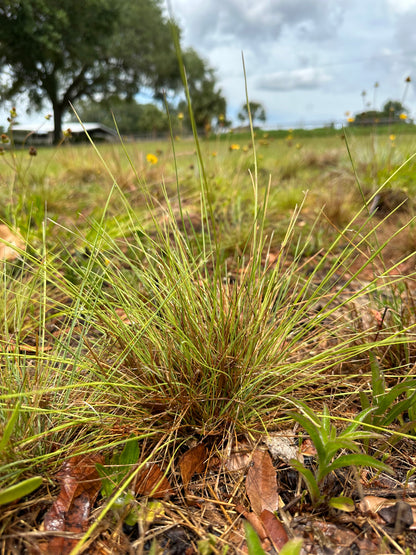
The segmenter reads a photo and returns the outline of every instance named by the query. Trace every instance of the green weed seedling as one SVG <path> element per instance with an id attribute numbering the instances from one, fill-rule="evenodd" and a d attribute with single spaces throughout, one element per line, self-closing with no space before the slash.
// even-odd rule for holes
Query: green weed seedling
<path id="1" fill-rule="evenodd" d="M 42 483 L 42 476 L 36 476 L 4 488 L 0 490 L 0 505 L 11 503 L 35 491 Z M 9 450 L 10 438 L 15 428 L 19 416 L 20 408 L 20 402 L 15 407 L 10 418 L 7 423 L 4 429 L 2 438 L 0 442 L 0 460 L 4 460 Z"/>
<path id="2" fill-rule="evenodd" d="M 371 391 L 368 396 L 364 392 L 360 392 L 360 400 L 363 411 L 368 411 L 362 422 L 377 427 L 390 425 L 393 421 L 397 419 L 403 424 L 403 414 L 407 411 L 411 420 L 416 419 L 416 379 L 406 379 L 389 389 L 386 384 L 383 372 L 374 354 L 370 351 L 369 356 L 372 375 Z M 399 397 L 405 395 L 403 399 L 398 401 Z"/>
<path id="3" fill-rule="evenodd" d="M 310 495 L 313 505 L 319 505 L 328 501 L 328 506 L 349 511 L 353 506 L 353 500 L 344 496 L 327 498 L 323 490 L 325 479 L 332 472 L 337 469 L 353 466 L 366 466 L 382 471 L 391 472 L 390 467 L 371 456 L 360 452 L 361 448 L 357 441 L 379 436 L 373 432 L 357 429 L 362 425 L 372 408 L 368 408 L 360 413 L 348 427 L 338 433 L 335 427 L 331 422 L 329 411 L 325 404 L 322 417 L 317 416 L 304 402 L 292 400 L 293 403 L 301 412 L 290 412 L 290 416 L 304 428 L 309 435 L 316 449 L 316 468 L 314 472 L 295 459 L 290 460 L 290 465 L 302 475 Z M 353 454 L 338 454 L 343 450 L 353 451 Z"/>
<path id="4" fill-rule="evenodd" d="M 133 465 L 137 465 L 139 457 L 139 446 L 136 438 L 131 437 L 126 443 L 122 451 L 114 453 L 106 466 L 97 463 L 96 467 L 98 472 L 102 478 L 102 487 L 101 492 L 104 498 L 108 499 L 114 494 L 116 489 L 119 489 L 119 494 L 112 503 L 112 508 L 115 513 L 123 517 L 125 523 L 132 526 L 138 521 L 138 509 L 137 502 L 133 493 L 122 488 L 123 482 L 131 470 Z"/>

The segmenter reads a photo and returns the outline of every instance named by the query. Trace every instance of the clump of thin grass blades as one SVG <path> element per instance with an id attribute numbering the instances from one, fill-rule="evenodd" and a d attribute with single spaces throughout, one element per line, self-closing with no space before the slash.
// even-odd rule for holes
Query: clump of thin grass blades
<path id="1" fill-rule="evenodd" d="M 2 452 L 1 484 L 9 484 L 47 469 L 51 472 L 63 457 L 104 449 L 110 452 L 135 436 L 144 447 L 141 461 L 158 458 L 169 471 L 178 450 L 189 438 L 213 436 L 231 442 L 239 433 L 254 437 L 288 421 L 293 397 L 319 410 L 328 405 L 333 417 L 355 415 L 349 404 L 362 390 L 368 393 L 374 352 L 385 366 L 383 375 L 409 378 L 413 371 L 414 318 L 408 314 L 393 324 L 377 319 L 364 326 L 362 314 L 373 308 L 374 291 L 383 291 L 388 302 L 403 277 L 391 275 L 403 260 L 387 267 L 382 261 L 385 244 L 377 244 L 377 232 L 384 220 L 368 226 L 372 217 L 365 205 L 324 251 L 308 255 L 317 228 L 313 227 L 305 237 L 299 236 L 297 224 L 303 206 L 295 209 L 286 233 L 277 250 L 265 227 L 269 188 L 261 199 L 255 163 L 252 176 L 253 204 L 246 242 L 230 253 L 225 227 L 213 215 L 208 184 L 204 177 L 203 160 L 199 153 L 201 180 L 199 229 L 192 226 L 193 214 L 186 214 L 179 181 L 175 197 L 161 185 L 158 192 L 143 185 L 141 191 L 150 216 L 141 222 L 110 172 L 114 185 L 100 221 L 93 223 L 87 235 L 71 230 L 77 251 L 67 248 L 57 255 L 46 250 L 22 252 L 28 276 L 13 285 L 25 308 L 21 320 L 10 315 L 7 287 L 4 291 L 3 329 L 10 335 L 10 321 L 15 322 L 13 342 L 2 341 L 0 391 L 1 426 L 6 427 L 18 400 L 14 439 Z M 124 210 L 120 218 L 105 219 L 112 196 Z M 10 278 L 3 267 L 4 284 Z M 400 359 L 397 368 L 388 365 Z"/>

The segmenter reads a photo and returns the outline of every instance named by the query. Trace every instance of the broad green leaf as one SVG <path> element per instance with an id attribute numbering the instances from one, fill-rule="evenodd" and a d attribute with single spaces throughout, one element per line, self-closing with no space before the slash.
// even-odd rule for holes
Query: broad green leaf
<path id="1" fill-rule="evenodd" d="M 322 424 L 319 418 L 306 403 L 303 402 L 298 400 L 291 399 L 291 401 L 298 409 L 302 411 L 305 416 L 318 427 L 320 428 Z"/>
<path id="2" fill-rule="evenodd" d="M 266 555 L 266 554 L 261 545 L 260 539 L 255 531 L 251 525 L 245 520 L 244 525 L 246 538 L 248 550 L 249 555 Z"/>
<path id="3" fill-rule="evenodd" d="M 139 457 L 140 451 L 138 442 L 137 438 L 133 437 L 126 442 L 123 450 L 120 455 L 119 460 L 119 464 L 124 465 L 132 465 L 137 464 Z"/>
<path id="4" fill-rule="evenodd" d="M 323 429 L 327 438 L 329 438 L 331 430 L 331 424 L 329 410 L 326 404 L 324 404 L 323 411 L 323 415 L 321 419 Z"/>
<path id="5" fill-rule="evenodd" d="M 293 412 L 290 412 L 289 415 L 292 418 L 302 426 L 308 434 L 316 449 L 318 455 L 318 459 L 325 459 L 326 451 L 321 437 L 319 428 L 316 427 L 314 423 L 310 421 L 307 417 L 301 414 Z"/>
<path id="6" fill-rule="evenodd" d="M 11 486 L 0 491 L 0 505 L 10 503 L 35 491 L 42 483 L 42 477 L 38 476 L 37 477 L 33 477 Z"/>
<path id="7" fill-rule="evenodd" d="M 334 461 L 327 469 L 326 475 L 334 470 L 340 468 L 352 466 L 365 466 L 378 469 L 379 470 L 391 473 L 393 472 L 389 466 L 382 462 L 369 455 L 361 454 L 350 454 L 341 456 Z"/>
<path id="8" fill-rule="evenodd" d="M 362 423 L 366 421 L 367 417 L 374 411 L 373 407 L 368 406 L 357 415 L 354 419 L 340 434 L 340 436 L 346 436 L 352 432 L 354 432 Z"/>
<path id="9" fill-rule="evenodd" d="M 364 392 L 360 391 L 359 394 L 360 398 L 361 406 L 364 410 L 370 408 L 371 408 L 369 398 Z"/>
<path id="10" fill-rule="evenodd" d="M 17 420 L 19 415 L 21 405 L 20 400 L 14 408 L 10 418 L 7 423 L 4 429 L 3 436 L 0 442 L 0 454 L 4 450 L 8 443 L 11 435 L 13 431 Z"/>
<path id="11" fill-rule="evenodd" d="M 353 512 L 355 509 L 355 505 L 352 499 L 348 497 L 342 496 L 338 496 L 340 497 L 333 497 L 329 500 L 328 504 L 332 507 L 339 510 L 346 512 Z"/>
<path id="12" fill-rule="evenodd" d="M 291 459 L 289 462 L 292 467 L 300 473 L 303 477 L 312 499 L 313 503 L 317 503 L 321 499 L 321 495 L 317 481 L 311 470 L 304 467 L 300 462 L 295 459 Z"/>
<path id="13" fill-rule="evenodd" d="M 372 390 L 373 398 L 379 395 L 384 394 L 386 389 L 384 377 L 383 373 L 373 352 L 370 351 L 369 354 L 370 364 L 372 375 Z"/>
<path id="14" fill-rule="evenodd" d="M 279 555 L 300 555 L 303 543 L 303 541 L 304 540 L 295 538 L 296 539 L 289 540 L 282 548 L 279 552 Z"/>

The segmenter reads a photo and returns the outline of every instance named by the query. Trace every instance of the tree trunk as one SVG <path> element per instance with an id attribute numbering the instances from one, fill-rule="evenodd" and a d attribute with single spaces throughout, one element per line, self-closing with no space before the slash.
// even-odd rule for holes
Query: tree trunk
<path id="1" fill-rule="evenodd" d="M 63 112 L 64 112 L 62 103 L 54 103 L 53 106 L 54 121 L 54 125 L 53 144 L 58 145 L 62 138 L 62 124 Z"/>

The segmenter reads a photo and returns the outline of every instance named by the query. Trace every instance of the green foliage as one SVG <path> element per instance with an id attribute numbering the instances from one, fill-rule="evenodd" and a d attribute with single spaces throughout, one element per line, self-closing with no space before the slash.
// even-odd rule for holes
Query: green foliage
<path id="1" fill-rule="evenodd" d="M 404 380 L 396 384 L 391 388 L 387 387 L 384 374 L 376 357 L 372 351 L 369 354 L 372 377 L 371 382 L 371 390 L 369 395 L 362 391 L 360 393 L 360 399 L 363 410 L 368 412 L 363 421 L 377 427 L 384 426 L 388 426 L 397 419 L 403 424 L 403 414 L 407 412 L 413 421 L 416 414 L 416 379 L 405 378 Z"/>
<path id="2" fill-rule="evenodd" d="M 96 102 L 89 100 L 84 100 L 75 107 L 78 115 L 82 121 L 96 122 L 100 122 L 109 127 L 114 127 L 114 123 L 113 114 L 116 121 L 117 127 L 121 134 L 150 134 L 157 135 L 162 132 L 167 132 L 169 128 L 168 118 L 165 111 L 158 108 L 157 104 L 139 104 L 133 99 L 124 99 L 115 98 Z"/>
<path id="3" fill-rule="evenodd" d="M 194 49 L 190 48 L 183 52 L 183 58 L 191 102 L 193 115 L 197 129 L 209 132 L 215 118 L 217 124 L 225 125 L 226 106 L 226 102 L 221 90 L 217 88 L 215 73 L 197 53 Z M 184 123 L 190 130 L 191 128 L 187 104 L 185 99 L 178 104 L 178 110 L 185 115 Z"/>
<path id="4" fill-rule="evenodd" d="M 314 472 L 302 465 L 298 460 L 292 459 L 290 463 L 302 476 L 309 491 L 313 505 L 318 505 L 327 501 L 323 490 L 325 478 L 335 470 L 340 468 L 352 466 L 366 466 L 391 473 L 390 467 L 371 456 L 360 453 L 361 447 L 357 440 L 364 440 L 378 435 L 371 432 L 358 429 L 365 420 L 368 414 L 372 409 L 368 409 L 362 412 L 343 430 L 338 433 L 335 427 L 331 422 L 328 409 L 325 404 L 321 419 L 304 402 L 292 400 L 294 404 L 302 413 L 290 412 L 290 417 L 300 424 L 308 433 L 317 451 L 316 459 L 317 465 Z M 348 506 L 352 501 L 346 497 L 329 499 L 329 504 L 337 508 Z M 355 453 L 338 455 L 343 450 L 353 451 Z"/>
<path id="5" fill-rule="evenodd" d="M 157 0 L 141 0 L 132 3 L 127 0 L 88 0 L 76 5 L 70 0 L 23 0 L 0 6 L 0 67 L 8 66 L 10 70 L 10 85 L 6 92 L 10 98 L 22 91 L 28 92 L 33 106 L 41 106 L 46 96 L 51 103 L 54 111 L 55 137 L 56 144 L 61 138 L 62 116 L 72 103 L 84 97 L 93 98 L 97 95 L 116 95 L 130 97 L 137 93 L 141 85 L 149 86 L 155 90 L 178 83 L 178 72 L 171 37 L 171 30 L 163 15 L 161 6 Z"/>
<path id="6" fill-rule="evenodd" d="M 117 489 L 120 489 L 119 495 L 112 501 L 112 510 L 119 514 L 122 514 L 126 523 L 132 525 L 136 523 L 138 516 L 137 503 L 133 493 L 128 490 L 124 490 L 122 486 L 123 482 L 132 469 L 138 462 L 140 452 L 138 442 L 135 437 L 131 437 L 126 443 L 121 452 L 115 452 L 106 465 L 96 464 L 97 471 L 103 479 L 101 492 L 104 498 L 110 498 Z"/>
<path id="7" fill-rule="evenodd" d="M 254 126 L 256 120 L 264 123 L 266 120 L 266 113 L 264 107 L 259 103 L 250 101 L 244 104 L 241 111 L 239 112 L 238 117 L 242 122 L 247 122 L 249 125 L 249 113 L 250 115 Z"/>
<path id="8" fill-rule="evenodd" d="M 368 110 L 355 115 L 354 121 L 349 122 L 349 126 L 365 125 L 377 125 L 389 123 L 394 123 L 398 124 L 406 122 L 406 119 L 401 120 L 400 115 L 409 113 L 408 109 L 399 101 L 388 100 L 384 105 L 381 111 L 377 110 Z"/>
<path id="9" fill-rule="evenodd" d="M 249 555 L 265 555 L 265 551 L 263 549 L 259 538 L 257 534 L 251 525 L 245 520 L 244 525 L 246 538 L 248 550 Z"/>
<path id="10" fill-rule="evenodd" d="M 263 549 L 259 538 L 257 534 L 249 522 L 245 521 L 244 524 L 245 533 L 248 551 L 249 555 L 266 555 L 266 553 Z M 303 539 L 291 539 L 280 549 L 279 554 L 282 555 L 300 555 L 303 543 Z"/>
<path id="11" fill-rule="evenodd" d="M 40 487 L 42 483 L 42 477 L 36 476 L 22 481 L 18 483 L 0 490 L 0 505 L 8 504 L 17 500 L 31 493 Z"/>
<path id="12" fill-rule="evenodd" d="M 11 503 L 35 491 L 42 483 L 42 477 L 39 476 L 35 476 L 6 487 L 0 489 L 0 505 Z M 3 430 L 3 434 L 0 443 L 0 461 L 4 463 L 8 455 L 10 438 L 15 431 L 16 425 L 20 414 L 21 404 L 17 403 L 12 413 Z"/>

